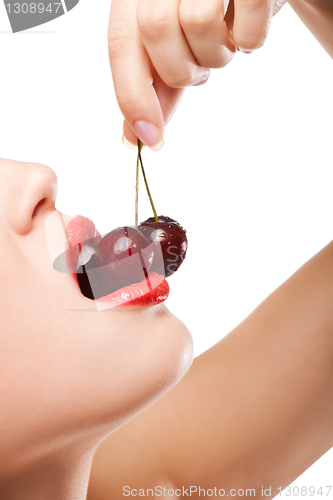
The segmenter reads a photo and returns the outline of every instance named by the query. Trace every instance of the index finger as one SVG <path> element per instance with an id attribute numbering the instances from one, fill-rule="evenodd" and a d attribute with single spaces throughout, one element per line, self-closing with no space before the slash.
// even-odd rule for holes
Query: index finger
<path id="1" fill-rule="evenodd" d="M 112 75 L 118 104 L 130 129 L 143 143 L 152 148 L 158 148 L 163 139 L 164 121 L 162 110 L 153 85 L 153 76 L 150 60 L 138 32 L 136 22 L 136 16 L 137 0 L 112 0 L 108 33 L 108 46 Z M 133 141 L 132 135 L 128 140 Z"/>

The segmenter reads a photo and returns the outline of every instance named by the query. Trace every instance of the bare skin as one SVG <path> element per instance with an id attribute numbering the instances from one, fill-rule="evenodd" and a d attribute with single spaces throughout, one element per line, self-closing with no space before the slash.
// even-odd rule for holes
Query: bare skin
<path id="1" fill-rule="evenodd" d="M 206 488 L 256 488 L 256 496 L 261 496 L 261 487 L 272 488 L 272 497 L 279 493 L 278 487 L 286 487 L 333 445 L 333 242 L 331 242 L 266 299 L 257 309 L 226 337 L 206 352 L 195 359 L 191 368 L 179 384 L 160 400 L 105 440 L 95 455 L 88 492 L 88 500 L 102 500 L 123 498 L 123 486 L 128 485 L 132 488 L 153 488 L 160 485 L 176 489 L 196 485 Z"/>
<path id="2" fill-rule="evenodd" d="M 289 3 L 293 9 L 323 47 L 333 59 L 333 2 L 329 0 L 310 0 L 306 1 L 300 0 L 290 0 Z"/>

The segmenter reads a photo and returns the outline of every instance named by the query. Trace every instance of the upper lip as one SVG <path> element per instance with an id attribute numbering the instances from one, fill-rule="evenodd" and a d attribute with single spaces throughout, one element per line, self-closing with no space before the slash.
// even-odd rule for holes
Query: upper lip
<path id="1" fill-rule="evenodd" d="M 53 263 L 53 268 L 59 272 L 75 274 L 81 248 L 88 239 L 95 248 L 102 237 L 96 229 L 94 223 L 89 219 L 81 216 L 71 217 L 67 216 L 56 210 L 55 210 L 46 221 L 46 231 L 50 256 Z M 59 242 L 55 236 L 60 233 L 62 236 L 62 243 L 59 247 Z"/>
<path id="2" fill-rule="evenodd" d="M 102 238 L 100 234 L 91 220 L 85 217 L 79 215 L 70 220 L 64 228 L 67 244 L 67 262 L 70 273 L 76 273 L 77 265 L 81 247 L 89 240 L 92 246 L 96 247 Z"/>

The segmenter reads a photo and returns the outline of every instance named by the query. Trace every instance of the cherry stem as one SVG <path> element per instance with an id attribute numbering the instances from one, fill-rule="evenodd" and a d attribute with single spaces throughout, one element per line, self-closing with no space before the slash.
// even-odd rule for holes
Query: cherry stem
<path id="1" fill-rule="evenodd" d="M 146 189 L 150 202 L 154 214 L 155 222 L 158 224 L 159 220 L 153 201 L 149 188 L 144 168 L 142 160 L 141 151 L 143 147 L 143 143 L 138 139 L 138 161 L 140 161 L 141 168 L 146 188 Z"/>
<path id="2" fill-rule="evenodd" d="M 138 153 L 137 157 L 136 174 L 136 188 L 135 207 L 135 226 L 137 229 L 138 223 L 138 208 L 139 190 L 139 178 L 140 158 L 140 151 L 142 147 L 142 144 L 141 147 L 138 140 Z"/>

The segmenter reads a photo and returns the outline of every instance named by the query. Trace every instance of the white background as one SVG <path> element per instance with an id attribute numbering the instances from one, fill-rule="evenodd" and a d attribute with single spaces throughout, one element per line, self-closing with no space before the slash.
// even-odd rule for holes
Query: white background
<path id="1" fill-rule="evenodd" d="M 287 4 L 274 20 L 265 47 L 250 55 L 239 54 L 227 68 L 213 71 L 209 82 L 204 86 L 190 89 L 167 130 L 165 148 L 157 154 L 145 149 L 144 156 L 148 178 L 158 212 L 176 219 L 187 229 L 189 242 L 188 256 L 180 271 L 170 279 L 171 293 L 166 305 L 189 327 L 194 339 L 196 356 L 206 350 L 237 325 L 269 294 L 307 260 L 330 241 L 333 233 L 332 153 L 332 61 Z M 44 163 L 55 169 L 59 179 L 58 209 L 71 215 L 80 214 L 91 217 L 102 234 L 116 227 L 134 223 L 135 153 L 124 148 L 121 142 L 122 118 L 115 99 L 108 61 L 106 39 L 110 0 L 81 0 L 78 6 L 65 16 L 27 32 L 12 35 L 4 6 L 0 2 L 0 55 L 1 67 L 0 94 L 0 157 Z M 332 449 L 294 483 L 298 485 L 333 485 L 333 454 Z M 142 184 L 140 206 L 140 221 L 152 215 Z"/>

